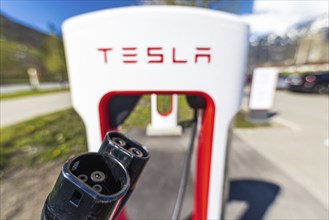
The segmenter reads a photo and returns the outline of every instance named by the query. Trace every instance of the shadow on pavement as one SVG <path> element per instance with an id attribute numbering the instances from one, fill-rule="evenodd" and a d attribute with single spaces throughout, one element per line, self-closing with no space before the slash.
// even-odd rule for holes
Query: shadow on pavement
<path id="1" fill-rule="evenodd" d="M 263 181 L 243 179 L 241 180 L 234 180 L 230 182 L 230 186 L 229 197 L 228 202 L 237 201 L 242 201 L 247 203 L 248 207 L 246 211 L 241 215 L 240 220 L 254 219 L 253 220 L 263 219 L 267 211 L 278 195 L 280 191 L 280 187 L 275 184 Z"/>

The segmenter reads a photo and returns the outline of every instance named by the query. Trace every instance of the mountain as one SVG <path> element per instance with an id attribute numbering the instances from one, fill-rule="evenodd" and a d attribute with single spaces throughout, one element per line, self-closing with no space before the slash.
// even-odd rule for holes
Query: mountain
<path id="1" fill-rule="evenodd" d="M 249 62 L 250 66 L 275 65 L 279 65 L 283 66 L 309 64 L 329 63 L 329 23 L 328 14 L 324 14 L 317 17 L 297 23 L 287 29 L 286 33 L 280 34 L 272 33 L 261 36 L 251 38 L 250 47 Z"/>
<path id="2" fill-rule="evenodd" d="M 0 33 L 0 44 L 1 48 L 0 53 L 1 54 L 0 61 L 1 68 L 0 69 L 0 84 L 19 83 L 29 83 L 29 79 L 26 71 L 30 68 L 34 68 L 38 71 L 41 81 L 49 81 L 66 80 L 67 78 L 66 73 L 65 75 L 66 70 L 58 71 L 58 67 L 64 66 L 62 69 L 65 69 L 65 63 L 62 47 L 63 47 L 62 42 L 58 37 L 45 34 L 33 29 L 18 23 L 2 14 L 0 17 L 1 32 Z M 50 64 L 51 65 L 56 67 L 49 68 Z"/>
<path id="3" fill-rule="evenodd" d="M 7 40 L 16 42 L 20 44 L 37 48 L 41 48 L 43 40 L 47 35 L 30 28 L 15 22 L 12 20 L 8 18 L 3 15 L 0 15 L 0 22 L 1 28 L 0 39 L 3 40 Z"/>
<path id="4" fill-rule="evenodd" d="M 288 28 L 284 36 L 290 38 L 296 38 L 317 33 L 323 31 L 327 31 L 329 23 L 328 18 L 329 14 L 323 14 L 314 18 L 303 21 L 295 24 Z"/>

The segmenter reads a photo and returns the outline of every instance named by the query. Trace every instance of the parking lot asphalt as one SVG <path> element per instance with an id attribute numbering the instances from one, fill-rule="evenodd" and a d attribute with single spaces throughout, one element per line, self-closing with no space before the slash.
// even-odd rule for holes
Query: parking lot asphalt
<path id="1" fill-rule="evenodd" d="M 239 132 L 234 134 L 228 161 L 229 173 L 228 177 L 230 184 L 229 196 L 226 207 L 226 214 L 225 219 L 328 219 L 328 208 L 307 189 L 274 163 L 264 157 L 240 138 Z M 142 143 L 149 147 L 152 156 L 146 168 L 135 192 L 128 204 L 128 213 L 132 218 L 141 219 L 169 219 L 172 212 L 178 188 L 179 179 L 187 147 L 189 136 L 189 131 L 186 131 L 182 137 L 146 137 L 141 130 L 130 131 L 130 135 L 134 137 Z M 191 174 L 181 218 L 185 219 L 191 214 L 193 206 L 193 174 Z"/>
<path id="2" fill-rule="evenodd" d="M 291 177 L 306 188 L 326 207 L 329 207 L 329 149 L 325 142 L 329 135 L 329 97 L 325 95 L 294 93 L 286 91 L 277 91 L 275 95 L 275 102 L 272 110 L 278 114 L 272 120 L 273 126 L 268 128 L 260 129 L 239 130 L 238 133 L 242 140 L 256 151 L 287 173 Z"/>

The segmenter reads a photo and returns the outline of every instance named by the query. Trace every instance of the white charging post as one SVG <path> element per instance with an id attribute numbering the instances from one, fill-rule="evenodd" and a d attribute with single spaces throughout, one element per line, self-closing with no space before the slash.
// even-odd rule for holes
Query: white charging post
<path id="1" fill-rule="evenodd" d="M 248 26 L 235 16 L 210 10 L 185 7 L 153 6 L 149 7 L 132 7 L 99 11 L 71 18 L 63 24 L 63 33 L 67 63 L 69 74 L 73 106 L 85 122 L 89 151 L 97 151 L 106 132 L 112 129 L 109 119 L 109 104 L 112 98 L 118 95 L 168 94 L 179 94 L 198 95 L 203 97 L 207 104 L 204 114 L 197 154 L 197 164 L 195 184 L 193 219 L 219 219 L 222 212 L 222 206 L 225 200 L 223 194 L 228 131 L 231 123 L 240 106 L 248 45 Z"/>
<path id="2" fill-rule="evenodd" d="M 147 126 L 146 130 L 146 134 L 149 136 L 166 136 L 181 135 L 182 133 L 182 128 L 181 126 L 177 124 L 178 114 L 178 98 L 177 94 L 173 94 L 171 97 L 171 107 L 170 111 L 165 113 L 160 113 L 158 110 L 157 94 L 152 94 L 151 97 L 151 123 Z"/>
<path id="3" fill-rule="evenodd" d="M 264 124 L 269 123 L 271 116 L 269 112 L 273 105 L 276 88 L 278 80 L 278 69 L 273 67 L 264 67 L 260 68 L 256 68 L 254 71 L 252 80 L 251 89 L 249 100 L 249 114 L 248 121 L 258 124 Z"/>

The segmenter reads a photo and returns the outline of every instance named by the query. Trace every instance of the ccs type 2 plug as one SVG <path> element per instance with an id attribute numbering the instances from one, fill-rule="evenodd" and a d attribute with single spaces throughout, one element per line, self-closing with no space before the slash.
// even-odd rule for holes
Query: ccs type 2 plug
<path id="1" fill-rule="evenodd" d="M 141 144 L 135 140 L 118 132 L 108 132 L 105 137 L 103 142 L 99 150 L 99 153 L 103 153 L 107 155 L 113 156 L 119 160 L 124 166 L 127 170 L 130 178 L 130 187 L 124 198 L 122 200 L 118 209 L 118 211 L 115 216 L 119 215 L 118 214 L 126 203 L 133 192 L 140 176 L 150 157 L 150 154 L 146 147 Z"/>
<path id="2" fill-rule="evenodd" d="M 140 175 L 149 157 L 148 150 L 140 144 L 133 140 L 118 132 L 109 132 L 106 136 L 102 145 L 98 153 L 88 153 L 82 154 L 66 162 L 63 167 L 55 185 L 53 189 L 48 196 L 43 208 L 41 220 L 58 220 L 81 219 L 91 220 L 102 219 L 114 219 L 118 214 L 128 199 L 133 190 Z M 128 148 L 121 147 L 127 143 Z M 131 181 L 131 175 L 134 179 L 134 182 Z M 112 137 L 111 141 L 109 141 L 109 137 Z M 139 160 L 135 159 L 143 158 Z"/>

